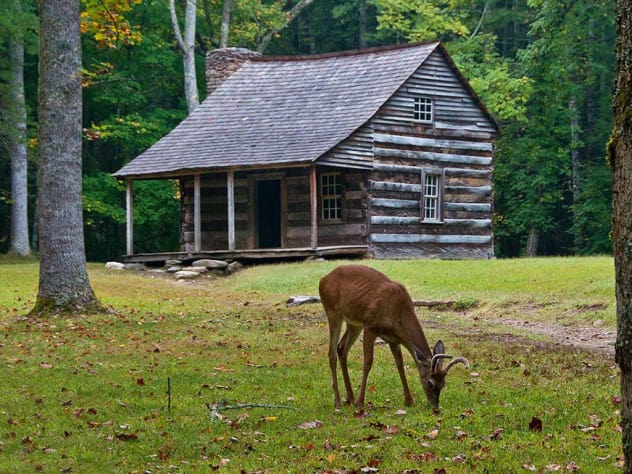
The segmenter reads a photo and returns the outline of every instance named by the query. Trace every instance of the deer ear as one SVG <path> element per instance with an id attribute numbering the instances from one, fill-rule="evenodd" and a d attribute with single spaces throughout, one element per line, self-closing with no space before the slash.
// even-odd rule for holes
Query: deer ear
<path id="1" fill-rule="evenodd" d="M 420 349 L 415 346 L 414 347 L 414 355 L 418 362 L 419 361 L 423 361 L 425 358 L 424 354 L 423 353 Z"/>
<path id="2" fill-rule="evenodd" d="M 433 349 L 433 355 L 442 354 L 446 353 L 445 352 L 445 347 L 442 341 L 440 339 L 435 345 Z"/>

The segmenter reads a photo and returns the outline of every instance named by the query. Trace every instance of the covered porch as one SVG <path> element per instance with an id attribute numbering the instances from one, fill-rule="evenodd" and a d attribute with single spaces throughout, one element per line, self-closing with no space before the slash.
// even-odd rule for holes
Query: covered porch
<path id="1" fill-rule="evenodd" d="M 181 244 L 178 251 L 134 252 L 134 177 L 126 178 L 126 251 L 122 258 L 125 263 L 141 263 L 153 266 L 172 260 L 190 262 L 201 259 L 211 259 L 247 262 L 294 260 L 310 258 L 360 258 L 368 255 L 369 247 L 366 231 L 366 217 L 360 202 L 363 177 L 358 171 L 348 172 L 338 169 L 334 172 L 328 167 L 319 167 L 314 163 L 309 165 L 269 168 L 216 170 L 173 176 L 153 176 L 152 178 L 178 179 L 180 183 L 181 217 Z M 338 208 L 334 219 L 324 220 L 321 200 L 332 197 L 324 195 L 319 185 L 323 172 L 329 184 L 334 176 L 340 193 L 335 197 Z M 274 185 L 276 193 L 266 194 L 270 184 Z"/>

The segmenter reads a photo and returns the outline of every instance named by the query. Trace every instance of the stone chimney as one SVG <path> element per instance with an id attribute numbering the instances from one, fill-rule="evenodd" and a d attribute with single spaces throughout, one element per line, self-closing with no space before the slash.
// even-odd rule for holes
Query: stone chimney
<path id="1" fill-rule="evenodd" d="M 227 79 L 242 66 L 242 64 L 251 58 L 261 56 L 260 53 L 244 48 L 230 47 L 217 49 L 210 51 L 206 54 L 206 72 L 207 94 L 208 96 Z"/>

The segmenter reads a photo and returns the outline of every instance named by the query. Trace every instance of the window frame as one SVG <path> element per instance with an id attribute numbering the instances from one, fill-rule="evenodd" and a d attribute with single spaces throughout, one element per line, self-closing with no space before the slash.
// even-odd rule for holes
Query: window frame
<path id="1" fill-rule="evenodd" d="M 439 224 L 444 223 L 443 210 L 444 193 L 445 173 L 445 169 L 431 168 L 425 168 L 421 170 L 421 182 L 420 205 L 420 222 L 430 224 Z M 426 198 L 430 199 L 434 199 L 436 203 L 435 209 L 436 217 L 426 217 Z M 431 176 L 436 177 L 436 195 L 432 194 L 428 194 L 428 189 L 427 177 Z"/>
<path id="2" fill-rule="evenodd" d="M 343 176 L 341 171 L 326 171 L 321 173 L 320 173 L 318 182 L 319 204 L 319 220 L 321 223 L 328 224 L 342 223 L 344 221 L 343 216 L 344 207 L 343 204 Z M 339 193 L 330 194 L 326 193 L 324 178 L 333 177 L 338 181 L 333 183 L 334 189 L 339 186 Z M 325 200 L 335 200 L 338 204 L 332 208 L 331 206 L 325 206 Z M 330 213 L 333 208 L 335 212 L 336 217 L 326 217 L 325 212 L 327 209 Z M 331 183 L 327 183 L 327 188 L 333 185 Z"/>
<path id="3" fill-rule="evenodd" d="M 432 98 L 424 96 L 414 96 L 413 99 L 413 121 L 416 123 L 434 123 L 434 102 Z M 429 119 L 424 117 L 429 116 Z M 429 107 L 429 110 L 426 109 Z"/>

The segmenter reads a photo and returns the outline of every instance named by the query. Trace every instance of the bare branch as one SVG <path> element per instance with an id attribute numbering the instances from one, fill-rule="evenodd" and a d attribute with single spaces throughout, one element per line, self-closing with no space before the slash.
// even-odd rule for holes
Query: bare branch
<path id="1" fill-rule="evenodd" d="M 314 0 L 300 0 L 286 15 L 287 20 L 281 27 L 273 28 L 264 34 L 258 42 L 257 47 L 257 51 L 262 54 L 269 43 L 272 39 L 274 35 L 290 24 L 300 13 L 303 10 L 313 3 Z"/>
<path id="2" fill-rule="evenodd" d="M 181 32 L 177 16 L 175 9 L 175 0 L 169 0 L 169 7 L 171 18 L 173 28 L 176 40 L 181 50 L 186 53 L 187 49 L 183 38 Z"/>

